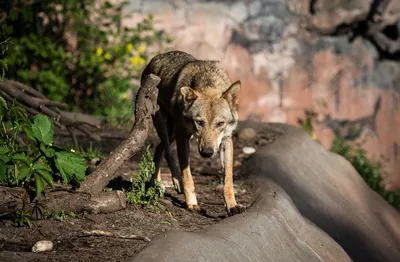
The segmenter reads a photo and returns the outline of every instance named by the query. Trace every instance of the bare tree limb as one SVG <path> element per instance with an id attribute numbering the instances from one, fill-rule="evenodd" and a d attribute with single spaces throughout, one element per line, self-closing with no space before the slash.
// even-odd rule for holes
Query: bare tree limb
<path id="1" fill-rule="evenodd" d="M 48 99 L 38 98 L 32 98 L 35 100 L 39 103 L 44 105 L 60 107 L 61 108 L 68 108 L 68 105 L 65 103 L 54 101 Z"/>
<path id="2" fill-rule="evenodd" d="M 24 107 L 28 112 L 32 114 L 36 114 L 40 112 L 45 114 L 54 120 L 57 126 L 67 126 L 72 127 L 82 132 L 91 138 L 98 141 L 101 140 L 99 136 L 91 132 L 81 124 L 78 123 L 68 117 L 63 115 L 55 108 L 49 108 L 52 106 L 60 106 L 65 107 L 65 104 L 49 100 L 44 95 L 37 91 L 18 82 L 10 80 L 6 80 L 0 83 L 0 92 L 7 100 L 11 100 L 10 102 L 16 101 L 20 105 Z"/>
<path id="3" fill-rule="evenodd" d="M 145 77 L 143 84 L 140 88 L 136 98 L 135 123 L 127 138 L 104 160 L 97 167 L 84 181 L 80 186 L 79 191 L 87 192 L 93 194 L 102 191 L 114 176 L 117 170 L 123 163 L 134 155 L 143 145 L 148 135 L 149 130 L 151 126 L 151 117 L 157 109 L 157 101 L 158 89 L 156 88 L 161 79 L 158 76 L 151 74 Z"/>
<path id="4" fill-rule="evenodd" d="M 43 94 L 36 90 L 31 87 L 28 86 L 16 81 L 12 80 L 7 80 L 7 83 L 8 81 L 10 85 L 14 86 L 20 90 L 35 97 L 46 99 L 48 99 Z"/>

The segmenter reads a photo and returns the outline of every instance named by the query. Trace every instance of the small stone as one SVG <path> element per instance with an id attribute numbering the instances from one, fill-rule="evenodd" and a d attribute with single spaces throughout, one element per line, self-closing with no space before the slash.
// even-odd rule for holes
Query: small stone
<path id="1" fill-rule="evenodd" d="M 251 147 L 243 147 L 243 150 L 242 148 L 243 153 L 247 154 L 248 155 L 252 154 L 256 152 L 255 148 Z"/>
<path id="2" fill-rule="evenodd" d="M 235 160 L 234 162 L 234 166 L 235 168 L 240 167 L 242 163 L 239 161 Z"/>
<path id="3" fill-rule="evenodd" d="M 50 241 L 46 240 L 43 240 L 36 242 L 32 248 L 32 252 L 36 252 L 51 251 L 53 248 L 53 243 Z"/>
<path id="4" fill-rule="evenodd" d="M 257 133 L 256 132 L 253 128 L 245 128 L 239 132 L 238 136 L 240 140 L 249 140 L 255 138 Z"/>

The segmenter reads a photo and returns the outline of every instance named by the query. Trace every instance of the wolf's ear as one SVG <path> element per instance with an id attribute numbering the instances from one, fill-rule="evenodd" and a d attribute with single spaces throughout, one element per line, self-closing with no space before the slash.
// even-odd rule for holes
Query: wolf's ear
<path id="1" fill-rule="evenodd" d="M 239 100 L 239 94 L 241 86 L 241 84 L 240 80 L 239 80 L 235 82 L 223 93 L 222 98 L 226 99 L 232 112 L 236 118 L 235 114 L 236 116 L 238 112 Z"/>
<path id="2" fill-rule="evenodd" d="M 182 87 L 180 90 L 181 93 L 185 102 L 189 103 L 195 101 L 198 96 L 198 92 L 189 87 Z"/>

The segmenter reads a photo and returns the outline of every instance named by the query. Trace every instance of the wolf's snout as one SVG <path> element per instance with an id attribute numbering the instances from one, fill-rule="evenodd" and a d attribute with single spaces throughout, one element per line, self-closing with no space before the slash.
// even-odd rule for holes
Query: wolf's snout
<path id="1" fill-rule="evenodd" d="M 201 150 L 200 151 L 200 155 L 205 158 L 209 158 L 209 157 L 213 156 L 214 152 L 213 148 L 205 148 Z"/>

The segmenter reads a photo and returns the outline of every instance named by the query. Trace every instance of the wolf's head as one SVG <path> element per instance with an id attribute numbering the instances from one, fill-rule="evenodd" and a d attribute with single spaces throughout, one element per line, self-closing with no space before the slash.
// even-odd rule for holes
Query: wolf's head
<path id="1" fill-rule="evenodd" d="M 233 130 L 236 128 L 238 119 L 238 112 L 239 92 L 241 84 L 239 80 L 230 86 L 222 95 L 205 94 L 197 91 L 189 87 L 182 87 L 180 90 L 183 97 L 184 106 L 183 113 L 185 127 L 197 138 L 199 154 L 203 157 L 212 157 L 216 155 L 218 151 L 223 138 L 232 134 Z"/>

